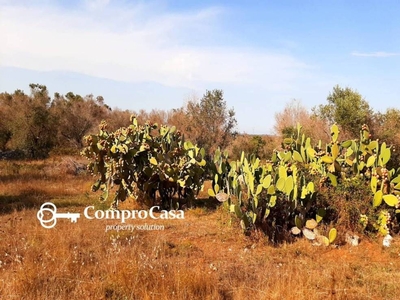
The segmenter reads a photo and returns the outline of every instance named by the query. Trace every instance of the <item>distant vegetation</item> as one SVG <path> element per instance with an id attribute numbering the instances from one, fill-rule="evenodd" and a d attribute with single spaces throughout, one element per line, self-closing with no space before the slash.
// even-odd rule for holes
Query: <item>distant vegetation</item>
<path id="1" fill-rule="evenodd" d="M 111 109 L 101 96 L 90 95 L 83 97 L 70 92 L 65 95 L 56 94 L 51 98 L 45 85 L 31 84 L 29 96 L 20 90 L 0 94 L 0 147 L 1 151 L 16 150 L 29 158 L 43 158 L 51 154 L 76 154 L 87 144 L 83 154 L 92 161 L 88 168 L 95 175 L 100 175 L 92 190 L 101 189 L 105 200 L 113 186 L 118 186 L 114 200 L 114 206 L 136 192 L 136 188 L 155 204 L 160 198 L 162 207 L 170 209 L 192 201 L 206 179 L 213 180 L 209 195 L 229 204 L 228 208 L 240 218 L 244 230 L 261 229 L 274 241 L 286 239 L 291 228 L 306 229 L 307 221 L 314 221 L 312 230 L 326 215 L 327 222 L 355 230 L 359 229 L 387 233 L 391 230 L 398 231 L 398 203 L 400 184 L 399 154 L 396 150 L 400 139 L 400 110 L 391 107 L 384 113 L 375 113 L 361 94 L 349 88 L 335 86 L 327 98 L 327 104 L 322 104 L 308 111 L 296 99 L 289 103 L 282 112 L 276 113 L 275 136 L 266 136 L 239 134 L 236 130 L 235 110 L 228 107 L 221 90 L 206 91 L 201 99 L 191 99 L 182 107 L 168 111 L 154 109 L 149 112 Z M 99 123 L 100 133 L 96 134 Z"/>
<path id="2" fill-rule="evenodd" d="M 344 88 L 335 86 L 327 98 L 327 104 L 322 104 L 309 111 L 298 101 L 294 100 L 288 103 L 283 111 L 277 113 L 275 117 L 275 136 L 253 135 L 237 132 L 237 124 L 234 108 L 229 108 L 221 90 L 206 91 L 201 99 L 191 99 L 181 107 L 166 111 L 155 108 L 150 111 L 111 109 L 105 102 L 104 97 L 91 95 L 83 96 L 69 92 L 65 96 L 55 92 L 52 98 L 45 85 L 29 84 L 30 92 L 26 93 L 21 90 L 10 93 L 5 92 L 0 94 L 0 151 L 19 150 L 28 158 L 42 158 L 48 156 L 50 152 L 59 153 L 78 153 L 83 146 L 83 137 L 88 134 L 96 133 L 101 120 L 107 120 L 108 129 L 113 131 L 128 124 L 131 115 L 135 115 L 140 124 L 149 123 L 161 125 L 176 126 L 184 136 L 195 144 L 206 149 L 207 154 L 212 154 L 218 147 L 228 150 L 231 158 L 239 158 L 241 151 L 252 153 L 261 158 L 269 158 L 275 148 L 279 147 L 282 137 L 289 137 L 296 132 L 297 123 L 301 124 L 306 135 L 317 141 L 330 142 L 329 129 L 334 122 L 338 125 L 343 139 L 359 138 L 360 124 L 367 124 L 374 137 L 384 140 L 395 149 L 400 145 L 400 110 L 396 108 L 388 108 L 386 112 L 374 112 L 365 99 L 357 92 L 348 87 Z M 399 152 L 392 152 L 392 160 L 394 164 L 399 164 Z"/>

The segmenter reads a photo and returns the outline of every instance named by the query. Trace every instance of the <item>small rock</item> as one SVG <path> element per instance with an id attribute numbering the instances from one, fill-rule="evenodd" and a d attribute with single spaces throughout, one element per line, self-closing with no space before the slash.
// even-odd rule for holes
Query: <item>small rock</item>
<path id="1" fill-rule="evenodd" d="M 353 246 L 358 246 L 359 244 L 360 239 L 359 236 L 350 234 L 348 233 L 346 233 L 346 243 L 347 243 Z"/>
<path id="2" fill-rule="evenodd" d="M 391 243 L 393 239 L 391 235 L 389 234 L 388 234 L 384 237 L 383 242 L 383 246 L 386 247 L 390 247 Z"/>

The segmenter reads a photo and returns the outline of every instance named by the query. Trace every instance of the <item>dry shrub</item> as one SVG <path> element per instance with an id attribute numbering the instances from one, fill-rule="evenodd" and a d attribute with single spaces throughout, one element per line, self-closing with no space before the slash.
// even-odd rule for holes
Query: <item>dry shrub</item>
<path id="1" fill-rule="evenodd" d="M 287 104 L 283 111 L 275 114 L 275 119 L 276 123 L 274 127 L 275 131 L 278 136 L 290 136 L 297 132 L 297 124 L 300 124 L 302 127 L 302 131 L 306 136 L 311 138 L 313 142 L 318 142 L 320 139 L 323 143 L 330 141 L 330 132 L 328 124 L 324 121 L 314 116 L 302 105 L 300 101 L 296 100 L 293 100 Z"/>
<path id="2" fill-rule="evenodd" d="M 227 148 L 228 153 L 230 158 L 235 160 L 240 158 L 242 152 L 245 152 L 247 154 L 253 154 L 262 159 L 270 159 L 272 155 L 274 149 L 279 148 L 281 139 L 278 137 L 266 135 L 260 135 L 238 134 L 232 142 Z"/>

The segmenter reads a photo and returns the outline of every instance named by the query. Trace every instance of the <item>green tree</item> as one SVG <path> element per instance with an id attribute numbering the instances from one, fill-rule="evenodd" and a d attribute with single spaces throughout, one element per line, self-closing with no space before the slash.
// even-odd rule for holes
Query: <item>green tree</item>
<path id="1" fill-rule="evenodd" d="M 359 135 L 361 125 L 371 123 L 373 112 L 368 103 L 357 91 L 355 91 L 348 87 L 342 88 L 337 84 L 327 98 L 328 104 L 319 106 L 313 108 L 314 115 L 324 120 L 328 121 L 329 124 L 337 123 L 345 133 L 353 137 L 358 137 Z"/>
<path id="2" fill-rule="evenodd" d="M 49 107 L 51 100 L 48 94 L 47 88 L 45 85 L 35 84 L 30 84 L 31 94 L 28 98 L 27 106 L 25 112 L 24 118 L 26 122 L 26 127 L 24 149 L 28 151 L 28 156 L 32 158 L 42 158 L 47 156 L 54 145 L 55 141 L 54 129 L 56 122 L 55 118 L 50 114 Z"/>
<path id="3" fill-rule="evenodd" d="M 257 157 L 260 157 L 262 149 L 263 149 L 266 144 L 266 141 L 261 137 L 263 136 L 256 135 L 254 136 L 252 136 L 251 141 L 252 150 L 251 154 L 253 154 Z"/>
<path id="4" fill-rule="evenodd" d="M 225 149 L 236 134 L 235 129 L 237 122 L 235 118 L 235 112 L 233 108 L 228 109 L 226 101 L 224 99 L 222 90 L 207 91 L 199 101 L 190 100 L 185 109 L 186 115 L 189 121 L 186 125 L 186 130 L 190 139 L 201 147 L 203 147 L 211 152 L 219 147 Z"/>

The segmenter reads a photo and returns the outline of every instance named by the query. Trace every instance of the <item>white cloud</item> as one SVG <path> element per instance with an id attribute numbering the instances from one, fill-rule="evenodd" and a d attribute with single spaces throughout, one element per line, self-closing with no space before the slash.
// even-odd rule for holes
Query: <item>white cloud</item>
<path id="1" fill-rule="evenodd" d="M 356 51 L 351 53 L 352 56 L 367 57 L 387 57 L 400 56 L 400 53 L 382 52 L 374 52 L 368 53 L 356 52 Z"/>
<path id="2" fill-rule="evenodd" d="M 232 46 L 215 46 L 211 43 L 205 44 L 207 40 L 218 39 L 214 32 L 218 30 L 220 24 L 218 20 L 223 17 L 224 9 L 217 7 L 210 7 L 189 12 L 171 13 L 154 3 L 133 5 L 105 0 L 85 0 L 81 10 L 62 8 L 47 5 L 35 6 L 1 5 L 0 35 L 3 41 L 0 49 L 1 65 L 11 66 L 41 71 L 64 70 L 117 80 L 138 82 L 143 81 L 153 81 L 170 86 L 184 86 L 192 88 L 202 89 L 210 83 L 230 84 L 261 87 L 266 90 L 277 91 L 290 89 L 295 79 L 305 75 L 308 66 L 290 55 L 285 55 L 253 48 L 239 48 Z"/>

